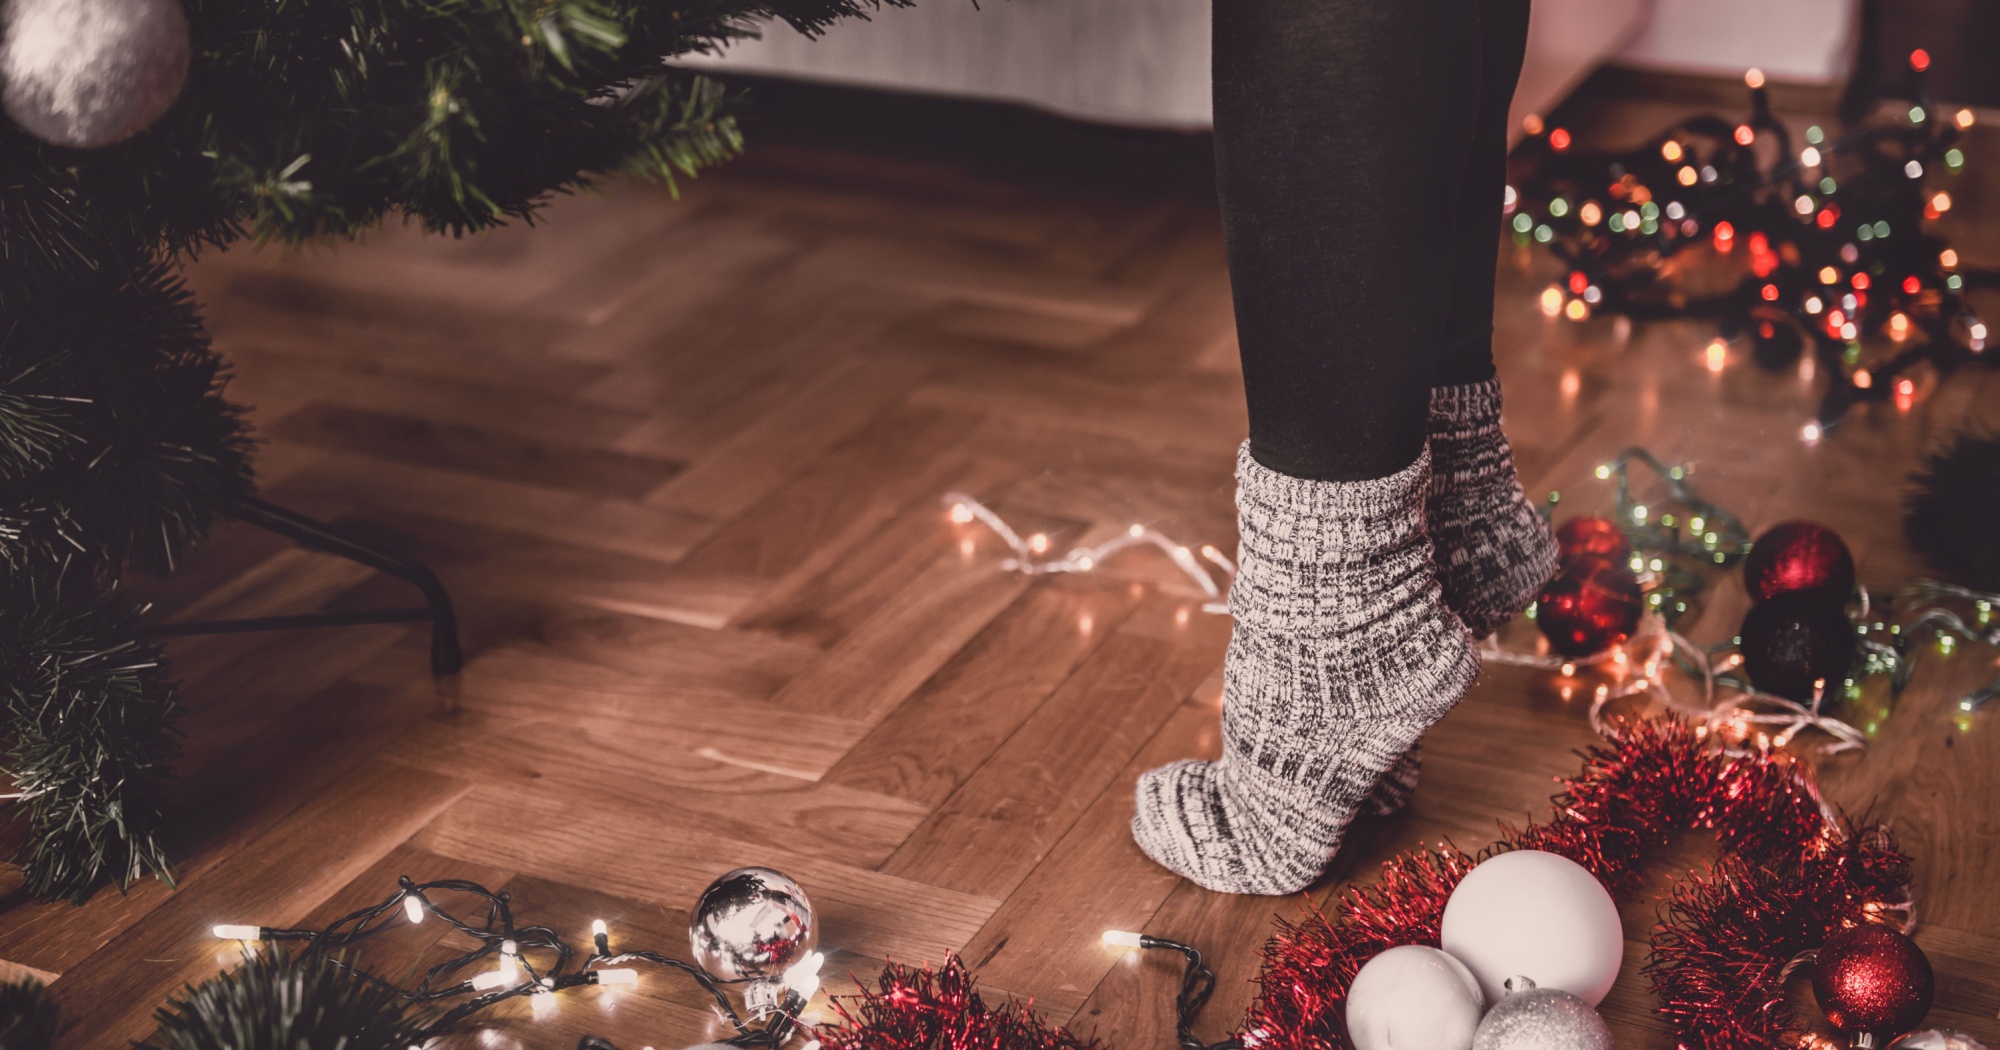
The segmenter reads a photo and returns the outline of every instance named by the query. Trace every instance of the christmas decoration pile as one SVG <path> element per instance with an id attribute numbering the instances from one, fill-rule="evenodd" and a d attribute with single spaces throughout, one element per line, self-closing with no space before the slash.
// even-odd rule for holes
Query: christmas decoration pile
<path id="1" fill-rule="evenodd" d="M 647 950 L 611 950 L 609 925 L 600 919 L 591 925 L 592 952 L 572 970 L 573 948 L 548 927 L 516 925 L 509 896 L 461 879 L 417 883 L 404 876 L 391 896 L 317 929 L 288 929 L 236 924 L 214 926 L 217 939 L 305 945 L 295 965 L 283 951 L 247 953 L 248 965 L 190 990 L 168 1006 L 187 1016 L 188 1041 L 167 1048 L 233 1045 L 228 1034 L 245 1031 L 273 1032 L 272 1045 L 313 1045 L 303 1024 L 332 1024 L 320 1017 L 349 1017 L 349 1006 L 316 1015 L 296 1009 L 308 997 L 268 994 L 271 984 L 319 978 L 315 965 L 338 971 L 357 989 L 325 989 L 330 999 L 346 1002 L 368 1022 L 351 1033 L 363 1045 L 401 1048 L 419 1045 L 506 1000 L 526 998 L 537 1018 L 557 1009 L 558 992 L 583 986 L 634 986 L 640 973 L 624 964 L 640 961 L 677 970 L 692 978 L 714 1001 L 719 1015 L 733 1028 L 732 1046 L 780 1048 L 799 1030 L 799 1013 L 818 991 L 823 956 L 815 951 L 817 924 L 810 901 L 795 880 L 770 869 L 746 866 L 717 878 L 696 901 L 688 934 L 695 963 Z M 425 969 L 417 984 L 406 987 L 360 968 L 351 955 L 357 947 L 400 926 L 398 916 L 415 925 L 434 917 L 477 946 Z M 407 1003 L 453 1004 L 433 1016 L 418 1018 L 403 1015 Z M 439 902 L 454 898 L 469 901 L 483 918 L 475 923 Z M 723 987 L 741 983 L 747 1021 Z M 585 1045 L 611 1046 L 601 1040 L 586 1039 Z"/>
<path id="2" fill-rule="evenodd" d="M 1375 956 L 1400 945 L 1439 946 L 1446 937 L 1447 908 L 1456 888 L 1484 863 L 1513 851 L 1534 850 L 1572 860 L 1616 894 L 1630 894 L 1655 853 L 1685 831 L 1714 832 L 1723 855 L 1705 872 L 1684 878 L 1667 901 L 1646 970 L 1660 1003 L 1659 1013 L 1682 1044 L 1707 1050 L 1740 1050 L 1790 1044 L 1803 1031 L 1779 991 L 1788 963 L 1845 930 L 1891 919 L 1905 907 L 1910 864 L 1883 829 L 1857 829 L 1821 802 L 1806 770 L 1781 753 L 1722 755 L 1686 723 L 1665 718 L 1631 725 L 1588 754 L 1582 774 L 1565 782 L 1551 821 L 1508 832 L 1480 856 L 1448 846 L 1402 855 L 1387 863 L 1374 886 L 1345 888 L 1325 913 L 1282 924 L 1269 944 L 1244 1039 L 1263 1050 L 1347 1050 L 1358 1046 L 1344 1021 L 1356 977 Z M 1920 1016 L 1916 985 L 1870 981 L 1867 994 Z M 1857 1023 L 1880 1024 L 1880 1014 L 1869 1014 Z"/>
<path id="3" fill-rule="evenodd" d="M 619 172 L 670 181 L 734 154 L 742 142 L 722 86 L 668 60 L 755 33 L 755 21 L 775 16 L 808 33 L 891 0 L 610 0 L 529 8 L 504 3 L 184 2 L 177 0 L 4 0 L 0 10 L 0 402 L 0 737 L 29 831 L 21 860 L 34 897 L 84 899 L 107 880 L 122 886 L 149 873 L 169 876 L 163 782 L 175 750 L 173 681 L 143 617 L 118 584 L 127 571 L 166 572 L 219 521 L 239 513 L 253 494 L 250 438 L 192 300 L 175 277 L 178 264 L 240 235 L 291 244 L 359 233 L 394 213 L 452 235 L 480 231 L 533 214 L 549 195 Z"/>
<path id="4" fill-rule="evenodd" d="M 1993 273 L 1969 269 L 1929 224 L 1952 207 L 1951 193 L 1936 180 L 1956 174 L 1965 162 L 1957 141 L 1974 120 L 1971 110 L 1944 111 L 1927 94 L 1928 55 L 1913 52 L 1898 117 L 1847 130 L 1832 138 L 1814 125 L 1801 145 L 1772 113 L 1761 73 L 1748 76 L 1752 107 L 1745 121 L 1706 116 L 1683 121 L 1630 152 L 1600 155 L 1574 150 L 1566 128 L 1543 127 L 1521 147 L 1532 172 L 1508 196 L 1516 243 L 1545 245 L 1565 266 L 1565 276 L 1541 295 L 1544 312 L 1580 321 L 1602 311 L 1642 319 L 1681 316 L 1714 316 L 1721 331 L 1707 358 L 1712 369 L 1726 366 L 1729 341 L 1748 340 L 1753 360 L 1765 368 L 1789 368 L 1809 345 L 1829 388 L 1816 415 L 1800 432 L 1815 441 L 1858 403 L 1891 401 L 1906 408 L 1917 394 L 1912 369 L 1926 361 L 1941 375 L 1972 363 L 1993 364 L 1987 328 L 1965 296 L 1970 287 L 2000 283 Z M 1690 287 L 1676 261 L 1696 246 L 1736 260 L 1747 270 L 1730 289 L 1711 295 Z M 1865 360 L 1864 341 L 1882 335 L 1893 347 L 1886 357 Z"/>
<path id="5" fill-rule="evenodd" d="M 1438 1050 L 1611 1050 L 1610 1033 L 1592 1007 L 1610 991 L 1622 961 L 1623 941 L 1617 908 L 1599 882 L 1587 871 L 1564 857 L 1531 849 L 1498 854 L 1469 871 L 1449 895 L 1440 923 L 1441 949 L 1407 944 L 1380 953 L 1360 968 L 1347 991 L 1343 1022 L 1356 1050 L 1402 1050 L 1420 1045 Z"/>

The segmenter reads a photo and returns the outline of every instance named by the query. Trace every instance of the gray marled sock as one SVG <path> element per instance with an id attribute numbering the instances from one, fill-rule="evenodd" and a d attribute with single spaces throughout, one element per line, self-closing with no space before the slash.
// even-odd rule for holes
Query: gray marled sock
<path id="1" fill-rule="evenodd" d="M 1225 666 L 1222 758 L 1215 762 L 1187 760 L 1149 771 L 1139 780 L 1133 836 L 1151 858 L 1210 890 L 1283 895 L 1305 888 L 1320 875 L 1364 799 L 1426 730 L 1460 700 L 1479 670 L 1471 635 L 1443 601 L 1424 519 L 1430 453 L 1391 477 L 1363 482 L 1313 482 L 1276 473 L 1253 461 L 1245 444 L 1238 459 L 1239 571 L 1229 597 L 1235 624 Z"/>
<path id="2" fill-rule="evenodd" d="M 1557 547 L 1545 521 L 1526 498 L 1517 476 L 1510 446 L 1500 426 L 1501 393 L 1497 377 L 1480 383 L 1432 388 L 1428 437 L 1433 461 L 1427 504 L 1430 534 L 1436 550 L 1438 575 L 1448 603 L 1478 638 L 1491 634 L 1526 608 L 1557 569 Z"/>
<path id="3" fill-rule="evenodd" d="M 1384 773 L 1360 806 L 1361 813 L 1377 817 L 1388 817 L 1402 810 L 1410 801 L 1418 784 L 1421 768 L 1421 740 L 1419 740 Z"/>

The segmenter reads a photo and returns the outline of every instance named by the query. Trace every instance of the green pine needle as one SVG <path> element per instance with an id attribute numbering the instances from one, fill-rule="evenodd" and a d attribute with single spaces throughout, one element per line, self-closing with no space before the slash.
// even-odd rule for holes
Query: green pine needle
<path id="1" fill-rule="evenodd" d="M 313 955 L 294 956 L 279 948 L 254 955 L 240 967 L 199 984 L 186 986 L 157 1012 L 158 1035 L 135 1050 L 406 1050 L 417 1041 L 417 1023 L 406 1013 L 403 1000 L 393 991 L 364 982 L 334 962 Z"/>
<path id="2" fill-rule="evenodd" d="M 31 978 L 25 978 L 19 981 L 0 985 L 0 1050 L 52 1050 L 59 1025 L 58 1011 L 41 983 Z"/>

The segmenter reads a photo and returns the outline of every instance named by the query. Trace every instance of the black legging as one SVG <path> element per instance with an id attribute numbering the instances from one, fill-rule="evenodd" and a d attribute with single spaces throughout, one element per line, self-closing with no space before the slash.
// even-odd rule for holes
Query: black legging
<path id="1" fill-rule="evenodd" d="M 1219 186 L 1249 411 L 1252 456 L 1281 473 L 1323 481 L 1384 477 L 1409 465 L 1422 449 L 1430 386 L 1478 382 L 1494 375 L 1491 351 L 1494 267 L 1505 174 L 1507 113 L 1525 48 L 1530 0 L 1213 0 L 1214 121 Z"/>

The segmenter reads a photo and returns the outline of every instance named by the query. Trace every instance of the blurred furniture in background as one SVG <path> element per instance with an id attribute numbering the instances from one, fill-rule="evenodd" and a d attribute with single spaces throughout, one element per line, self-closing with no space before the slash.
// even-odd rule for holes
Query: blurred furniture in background
<path id="1" fill-rule="evenodd" d="M 746 73 L 795 77 L 879 88 L 1010 101 L 1092 121 L 1139 126 L 1205 128 L 1209 123 L 1209 0 L 985 0 L 921 0 L 914 7 L 883 10 L 872 21 L 838 24 L 824 39 L 810 40 L 781 27 L 704 64 Z M 1691 72 L 1734 74 L 1754 64 L 1776 79 L 1830 82 L 1844 78 L 1854 22 L 1853 2 L 1839 0 L 1535 0 L 1530 45 L 1515 104 L 1515 127 L 1526 113 L 1548 111 L 1607 60 Z"/>

